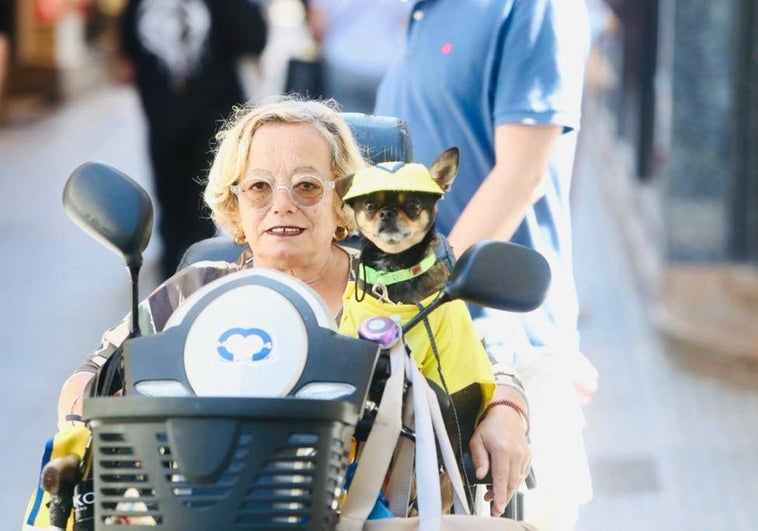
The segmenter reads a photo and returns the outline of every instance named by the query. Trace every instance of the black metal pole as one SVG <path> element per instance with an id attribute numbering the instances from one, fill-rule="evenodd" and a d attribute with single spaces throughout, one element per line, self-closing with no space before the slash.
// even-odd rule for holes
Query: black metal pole
<path id="1" fill-rule="evenodd" d="M 131 282 L 131 308 L 132 314 L 131 337 L 136 337 L 140 335 L 138 310 L 139 302 L 139 296 L 138 281 L 141 265 L 128 266 Z"/>

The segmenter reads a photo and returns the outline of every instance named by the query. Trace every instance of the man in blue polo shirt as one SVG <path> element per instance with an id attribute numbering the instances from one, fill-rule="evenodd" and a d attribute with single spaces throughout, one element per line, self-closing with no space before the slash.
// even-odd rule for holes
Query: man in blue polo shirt
<path id="1" fill-rule="evenodd" d="M 593 368 L 580 353 L 577 326 L 577 304 L 572 265 L 569 194 L 577 131 L 579 126 L 584 64 L 589 46 L 588 19 L 584 0 L 428 0 L 416 2 L 409 22 L 405 52 L 390 68 L 379 90 L 375 113 L 402 118 L 410 123 L 416 160 L 428 166 L 446 147 L 459 146 L 461 155 L 457 181 L 440 204 L 437 227 L 448 236 L 457 256 L 475 242 L 486 239 L 510 240 L 540 251 L 550 263 L 553 281 L 544 306 L 524 316 L 486 310 L 478 321 L 502 378 L 496 398 L 518 399 L 519 380 L 523 381 L 531 417 L 531 450 L 538 487 L 526 494 L 526 519 L 542 529 L 573 529 L 580 505 L 591 499 L 591 486 L 582 435 L 584 421 L 576 388 L 576 374 L 590 375 L 582 387 L 594 390 Z M 512 407 L 492 408 L 472 442 L 472 457 L 484 470 L 491 463 L 495 480 L 495 510 L 501 510 L 514 489 L 514 460 L 498 458 L 498 443 L 518 446 L 525 441 L 521 419 Z"/>

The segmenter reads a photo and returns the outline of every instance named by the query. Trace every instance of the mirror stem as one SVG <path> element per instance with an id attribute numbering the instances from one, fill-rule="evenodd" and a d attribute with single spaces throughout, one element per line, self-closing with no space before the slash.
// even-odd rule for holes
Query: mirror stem
<path id="1" fill-rule="evenodd" d="M 131 330 L 132 332 L 131 337 L 140 337 L 138 308 L 139 304 L 139 296 L 138 281 L 140 268 L 140 264 L 135 266 L 128 266 L 131 280 L 132 294 L 132 323 Z"/>

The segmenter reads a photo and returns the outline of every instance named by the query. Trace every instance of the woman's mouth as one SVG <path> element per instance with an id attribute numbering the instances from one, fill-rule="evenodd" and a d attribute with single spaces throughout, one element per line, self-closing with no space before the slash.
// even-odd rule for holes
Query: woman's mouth
<path id="1" fill-rule="evenodd" d="M 266 230 L 267 234 L 278 237 L 287 237 L 296 236 L 303 233 L 305 230 L 299 227 L 289 226 L 277 226 Z"/>

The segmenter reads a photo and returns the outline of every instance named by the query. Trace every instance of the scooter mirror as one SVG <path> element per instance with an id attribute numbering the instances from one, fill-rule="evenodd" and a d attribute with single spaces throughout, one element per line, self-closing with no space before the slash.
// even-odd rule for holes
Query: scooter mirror
<path id="1" fill-rule="evenodd" d="M 535 309 L 543 303 L 551 280 L 550 268 L 545 258 L 538 252 L 529 248 L 509 242 L 495 241 L 481 241 L 469 248 L 456 262 L 449 281 L 444 291 L 446 300 L 459 299 L 482 306 L 514 312 L 527 312 Z"/>
<path id="2" fill-rule="evenodd" d="M 153 220 L 153 205 L 146 191 L 136 182 L 120 171 L 106 164 L 98 162 L 87 162 L 76 168 L 68 178 L 63 191 L 63 206 L 69 217 L 81 228 L 96 240 L 122 257 L 129 268 L 138 267 L 142 265 L 142 253 L 148 244 L 152 230 Z"/>

